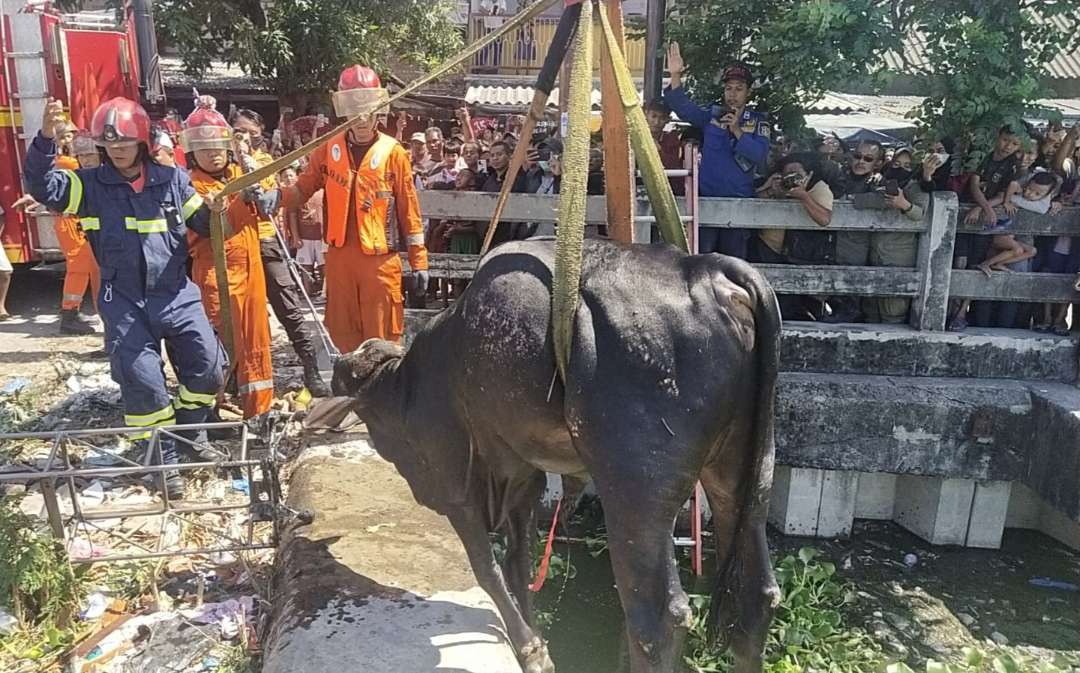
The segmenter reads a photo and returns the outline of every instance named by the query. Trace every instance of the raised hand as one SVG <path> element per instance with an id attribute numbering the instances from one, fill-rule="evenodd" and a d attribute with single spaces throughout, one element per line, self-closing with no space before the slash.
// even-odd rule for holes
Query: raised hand
<path id="1" fill-rule="evenodd" d="M 44 137 L 51 139 L 56 137 L 56 130 L 66 123 L 65 115 L 62 101 L 50 97 L 46 105 L 44 110 L 41 128 L 41 132 Z"/>

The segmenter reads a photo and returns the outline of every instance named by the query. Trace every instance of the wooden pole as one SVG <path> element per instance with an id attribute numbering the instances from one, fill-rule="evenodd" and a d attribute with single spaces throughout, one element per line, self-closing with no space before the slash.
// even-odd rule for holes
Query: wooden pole
<path id="1" fill-rule="evenodd" d="M 613 240 L 628 243 L 633 243 L 635 191 L 633 163 L 626 117 L 620 100 L 618 87 L 615 77 L 612 58 L 607 41 L 601 39 L 601 69 L 603 136 L 605 171 L 605 190 L 608 197 L 607 204 L 608 236 Z M 600 6 L 606 5 L 606 13 L 619 49 L 625 50 L 625 39 L 622 0 L 608 0 Z"/>

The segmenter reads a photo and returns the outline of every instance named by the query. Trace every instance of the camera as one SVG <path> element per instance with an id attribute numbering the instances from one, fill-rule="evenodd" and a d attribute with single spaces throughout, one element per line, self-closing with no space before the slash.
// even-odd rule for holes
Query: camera
<path id="1" fill-rule="evenodd" d="M 789 191 L 802 185 L 805 177 L 799 173 L 789 173 L 782 176 L 781 181 L 781 186 L 785 191 Z"/>
<path id="2" fill-rule="evenodd" d="M 713 105 L 711 110 L 713 120 L 719 121 L 726 115 L 734 112 L 734 109 L 723 103 L 718 103 Z"/>
<path id="3" fill-rule="evenodd" d="M 875 187 L 873 191 L 881 195 L 894 196 L 899 195 L 900 191 L 898 180 L 890 179 L 878 184 Z"/>

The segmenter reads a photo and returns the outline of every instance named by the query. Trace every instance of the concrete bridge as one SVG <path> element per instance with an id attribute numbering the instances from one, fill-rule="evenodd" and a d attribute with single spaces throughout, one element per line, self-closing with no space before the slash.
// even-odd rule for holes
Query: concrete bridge
<path id="1" fill-rule="evenodd" d="M 959 223 L 956 195 L 937 193 L 923 221 L 913 222 L 892 211 L 856 210 L 850 202 L 837 201 L 830 230 L 907 232 L 919 236 L 915 268 L 828 266 L 758 265 L 779 294 L 911 297 L 912 307 L 909 325 L 836 325 L 790 322 L 784 328 L 777 432 L 779 469 L 770 519 L 784 533 L 827 537 L 848 535 L 854 518 L 893 519 L 932 543 L 997 548 L 1005 525 L 1040 529 L 1074 547 L 1080 547 L 1080 391 L 1077 387 L 1080 356 L 1075 338 L 1043 335 L 1023 330 L 971 329 L 963 333 L 944 332 L 950 299 L 1080 303 L 1073 276 L 1037 273 L 997 273 L 988 279 L 979 271 L 951 269 L 956 233 L 984 234 L 980 228 Z M 701 198 L 700 226 L 820 230 L 797 203 L 771 200 Z M 422 210 L 431 219 L 488 220 L 496 195 L 479 193 L 421 192 Z M 1080 209 L 1068 209 L 1056 217 L 1021 212 L 1012 231 L 1018 234 L 1080 236 Z M 557 196 L 511 195 L 503 220 L 554 223 L 557 213 Z M 432 255 L 433 277 L 469 278 L 478 260 L 473 256 Z M 587 221 L 597 225 L 606 221 L 605 197 L 589 197 Z M 649 205 L 642 200 L 636 240 L 650 240 Z M 409 311 L 408 330 L 418 330 L 435 311 Z"/>
<path id="2" fill-rule="evenodd" d="M 1074 548 L 1080 548 L 1080 352 L 1075 339 L 1023 331 L 970 329 L 962 334 L 944 332 L 949 297 L 999 301 L 1080 301 L 1069 276 L 1002 272 L 987 280 L 980 272 L 951 270 L 958 206 L 954 197 L 936 195 L 925 222 L 911 222 L 892 213 L 854 210 L 850 204 L 837 202 L 832 229 L 864 231 L 908 231 L 920 237 L 916 268 L 762 266 L 778 293 L 910 297 L 913 305 L 910 325 L 831 325 L 790 322 L 784 326 L 778 412 L 778 468 L 770 513 L 771 523 L 787 534 L 829 537 L 849 535 L 855 518 L 894 520 L 932 543 L 996 548 L 1006 527 L 1038 528 Z M 264 671 L 425 673 L 440 670 L 518 673 L 498 616 L 472 576 L 459 541 L 445 520 L 417 504 L 400 476 L 358 434 L 315 444 L 302 454 L 292 480 L 290 503 L 314 512 L 314 519 L 290 532 L 279 556 L 273 626 L 266 647 Z M 762 228 L 816 229 L 796 203 L 702 198 L 702 225 Z M 495 194 L 424 192 L 420 195 L 425 215 L 434 219 L 488 220 Z M 553 223 L 557 212 L 555 196 L 512 195 L 505 220 Z M 1080 235 L 1080 209 L 1056 218 L 1021 216 L 1018 232 Z M 475 256 L 431 255 L 433 277 L 469 278 L 477 263 Z M 408 310 L 406 340 L 424 325 L 438 310 Z M 596 225 L 607 217 L 603 197 L 590 197 L 588 219 Z M 647 223 L 637 237 L 648 240 Z"/>

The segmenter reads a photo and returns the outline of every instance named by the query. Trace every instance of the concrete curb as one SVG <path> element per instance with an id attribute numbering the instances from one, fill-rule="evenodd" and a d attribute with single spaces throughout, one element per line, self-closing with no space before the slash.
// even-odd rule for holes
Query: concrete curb
<path id="1" fill-rule="evenodd" d="M 373 452 L 365 433 L 344 436 L 326 436 L 326 443 L 303 452 L 293 473 L 288 501 L 292 508 L 314 513 L 313 523 L 296 527 L 287 534 L 276 562 L 271 627 L 266 642 L 263 673 L 425 673 L 437 671 L 460 673 L 521 673 L 491 598 L 477 586 L 460 541 L 445 518 L 417 503 L 396 469 Z"/>

